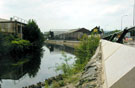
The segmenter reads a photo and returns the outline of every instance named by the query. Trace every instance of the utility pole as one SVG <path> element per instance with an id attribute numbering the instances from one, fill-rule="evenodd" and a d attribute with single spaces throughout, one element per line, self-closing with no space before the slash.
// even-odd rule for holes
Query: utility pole
<path id="1" fill-rule="evenodd" d="M 133 11 L 133 26 L 135 26 L 135 0 L 134 0 Z"/>
<path id="2" fill-rule="evenodd" d="M 123 28 L 122 29 L 123 24 L 123 19 L 125 16 L 129 16 L 127 15 L 123 15 L 121 18 L 121 31 Z"/>

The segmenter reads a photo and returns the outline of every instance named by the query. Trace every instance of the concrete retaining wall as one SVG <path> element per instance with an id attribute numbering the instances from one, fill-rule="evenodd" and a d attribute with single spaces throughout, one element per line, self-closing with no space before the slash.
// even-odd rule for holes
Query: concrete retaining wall
<path id="1" fill-rule="evenodd" d="M 47 43 L 59 45 L 65 45 L 73 48 L 79 45 L 80 41 L 73 41 L 61 40 L 46 40 L 45 42 Z"/>
<path id="2" fill-rule="evenodd" d="M 103 79 L 104 83 L 103 84 L 103 88 L 135 88 L 135 48 L 120 44 L 111 42 L 105 40 L 101 40 L 102 57 L 103 71 Z"/>

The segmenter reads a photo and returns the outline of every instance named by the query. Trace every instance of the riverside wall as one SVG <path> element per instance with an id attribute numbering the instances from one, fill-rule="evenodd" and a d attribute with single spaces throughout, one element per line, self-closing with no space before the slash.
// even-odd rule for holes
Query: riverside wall
<path id="1" fill-rule="evenodd" d="M 103 73 L 102 74 L 103 88 L 135 88 L 135 82 L 134 84 L 135 80 L 135 48 L 133 47 L 132 47 L 125 45 L 117 43 L 111 42 L 105 40 L 101 40 L 101 44 L 102 60 L 102 67 L 103 65 L 102 71 Z"/>
<path id="2" fill-rule="evenodd" d="M 80 41 L 74 41 L 62 40 L 46 40 L 45 43 L 53 44 L 60 45 L 65 45 L 73 48 L 79 45 Z"/>
<path id="3" fill-rule="evenodd" d="M 117 43 L 104 40 L 102 40 L 101 39 L 100 44 L 95 53 L 95 54 L 88 63 L 85 67 L 84 70 L 81 75 L 80 79 L 77 84 L 72 88 L 135 88 L 135 52 L 135 48 L 125 45 Z M 74 47 L 79 44 L 79 42 L 65 41 L 50 41 L 50 40 L 46 42 L 48 43 L 62 45 L 66 45 Z"/>
<path id="4" fill-rule="evenodd" d="M 88 63 L 85 68 L 80 78 L 80 80 L 77 86 L 77 88 L 135 88 L 135 48 L 130 46 L 125 45 L 117 43 L 104 40 L 101 40 L 98 49 L 97 49 L 95 54 Z"/>

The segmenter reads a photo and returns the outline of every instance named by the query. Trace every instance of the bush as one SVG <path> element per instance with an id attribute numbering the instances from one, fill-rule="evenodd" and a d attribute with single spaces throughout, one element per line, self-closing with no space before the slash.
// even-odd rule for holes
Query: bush
<path id="1" fill-rule="evenodd" d="M 30 46 L 32 44 L 27 40 L 20 40 L 16 41 L 18 40 L 14 40 L 10 42 L 12 43 L 10 44 L 15 45 L 26 46 Z"/>
<path id="2" fill-rule="evenodd" d="M 75 63 L 73 65 L 69 65 L 68 62 L 71 58 L 72 57 L 67 57 L 63 52 L 62 54 L 64 58 L 63 57 L 64 63 L 61 63 L 63 64 L 57 66 L 56 69 L 58 72 L 59 70 L 63 71 L 63 75 L 64 79 L 61 84 L 60 82 L 59 85 L 57 85 L 59 84 L 55 82 L 54 81 L 53 86 L 56 88 L 60 86 L 64 86 L 62 85 L 66 84 L 65 81 L 66 79 L 68 83 L 77 83 L 77 82 L 79 79 L 77 73 L 82 71 L 87 63 L 91 58 L 94 54 L 96 50 L 97 46 L 98 48 L 100 38 L 98 36 L 92 35 L 89 37 L 86 35 L 84 35 L 78 47 L 76 47 L 75 51 L 76 59 Z M 76 76 L 73 75 L 77 74 L 76 75 Z"/>
<path id="3" fill-rule="evenodd" d="M 28 51 L 31 45 L 31 43 L 27 40 L 15 40 L 11 41 L 11 47 L 10 48 L 11 54 L 18 55 L 26 53 L 25 51 Z"/>
<path id="4" fill-rule="evenodd" d="M 52 88 L 60 88 L 60 86 L 58 82 L 54 81 L 53 80 Z"/>
<path id="5" fill-rule="evenodd" d="M 69 76 L 73 74 L 77 74 L 76 73 L 81 71 L 81 69 L 82 71 L 84 67 L 94 54 L 96 50 L 96 48 L 97 48 L 99 44 L 99 40 L 100 38 L 96 36 L 93 35 L 89 37 L 86 35 L 84 35 L 83 38 L 82 38 L 80 43 L 78 47 L 76 47 L 75 52 L 76 58 L 77 58 L 74 64 L 73 65 L 69 65 L 68 62 L 68 61 L 73 58 L 69 57 L 66 57 L 68 56 L 64 54 L 66 53 L 62 53 L 63 58 L 62 58 L 64 61 L 65 62 L 60 65 L 56 66 L 56 71 L 62 70 L 61 71 L 63 72 L 64 76 L 68 77 Z"/>
<path id="6" fill-rule="evenodd" d="M 9 53 L 10 52 L 11 42 L 13 39 L 14 41 L 14 36 L 11 34 L 7 34 L 0 32 L 0 55 L 5 55 Z"/>
<path id="7" fill-rule="evenodd" d="M 98 48 L 99 42 L 99 37 L 98 37 L 94 35 L 92 35 L 89 37 L 86 35 L 84 35 L 83 38 L 82 38 L 80 43 L 78 47 L 76 47 L 75 52 L 76 58 L 77 56 L 76 64 L 75 65 L 80 68 L 77 68 L 80 69 L 81 68 L 82 69 L 89 60 L 90 58 L 91 60 L 91 58 L 94 54 L 96 50 L 97 46 Z"/>
<path id="8" fill-rule="evenodd" d="M 49 85 L 47 80 L 45 80 L 45 88 L 49 88 Z"/>
<path id="9" fill-rule="evenodd" d="M 70 66 L 68 62 L 71 58 L 72 60 L 72 57 L 67 57 L 67 55 L 63 52 L 62 54 L 63 58 L 60 58 L 64 60 L 65 61 L 61 64 L 57 66 L 56 67 L 56 71 L 57 71 L 61 70 L 65 76 L 66 76 L 70 75 L 72 71 L 71 70 L 72 66 Z"/>
<path id="10" fill-rule="evenodd" d="M 65 85 L 65 84 L 63 80 L 61 81 L 59 81 L 60 88 L 61 87 Z"/>

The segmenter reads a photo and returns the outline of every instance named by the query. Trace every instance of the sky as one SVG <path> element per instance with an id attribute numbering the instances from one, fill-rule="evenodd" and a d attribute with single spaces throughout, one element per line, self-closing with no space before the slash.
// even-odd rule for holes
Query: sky
<path id="1" fill-rule="evenodd" d="M 82 28 L 82 27 L 86 28 L 90 30 L 96 26 L 100 26 L 102 28 L 106 31 L 109 31 L 117 29 L 121 29 L 121 18 L 122 20 L 122 28 L 129 27 L 133 26 L 133 6 L 134 0 L 0 0 L 0 18 L 10 19 L 10 17 L 16 16 L 22 18 L 26 20 L 33 19 L 37 22 L 38 25 L 42 32 L 50 31 L 67 31 L 70 29 Z M 126 15 L 128 16 L 123 16 Z"/>

